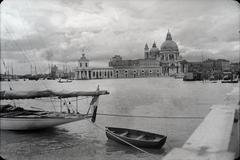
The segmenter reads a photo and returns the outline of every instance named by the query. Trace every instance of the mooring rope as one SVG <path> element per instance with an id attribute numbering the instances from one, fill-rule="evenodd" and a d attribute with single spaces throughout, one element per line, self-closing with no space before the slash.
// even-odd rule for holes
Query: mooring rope
<path id="1" fill-rule="evenodd" d="M 134 115 L 125 115 L 113 114 L 109 114 L 99 113 L 96 115 L 103 116 L 111 116 L 122 117 L 126 117 L 141 118 L 158 118 L 173 119 L 202 119 L 206 117 L 184 117 L 174 116 L 176 117 L 172 116 L 150 116 Z"/>
<path id="2" fill-rule="evenodd" d="M 134 145 L 118 137 L 112 133 L 108 131 L 94 123 L 91 122 L 87 119 L 86 119 L 88 122 L 94 125 L 98 128 L 105 132 L 106 131 L 107 132 L 116 138 L 131 146 L 136 149 L 148 155 L 157 159 L 162 159 L 162 157 L 159 157 L 152 154 Z"/>

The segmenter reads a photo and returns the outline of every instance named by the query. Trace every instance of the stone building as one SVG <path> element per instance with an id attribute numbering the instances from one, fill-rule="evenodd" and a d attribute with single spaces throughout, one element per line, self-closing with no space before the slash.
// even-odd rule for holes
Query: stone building
<path id="1" fill-rule="evenodd" d="M 75 78 L 73 79 L 96 79 L 109 78 L 113 78 L 113 69 L 111 68 L 93 68 L 89 66 L 89 60 L 86 58 L 84 53 L 83 53 L 81 58 L 78 61 L 78 67 L 76 67 L 74 71 L 75 73 Z"/>
<path id="2" fill-rule="evenodd" d="M 110 60 L 109 64 L 109 68 L 93 68 L 89 67 L 89 61 L 83 53 L 82 57 L 78 60 L 78 66 L 75 70 L 75 79 L 88 79 L 111 78 L 124 78 L 147 77 L 151 77 L 170 76 L 177 73 L 183 73 L 187 72 L 188 67 L 186 62 L 180 54 L 179 50 L 177 45 L 172 39 L 171 33 L 168 31 L 165 42 L 164 41 L 159 50 L 155 42 L 153 44 L 151 50 L 146 43 L 144 49 L 144 59 L 128 60 L 124 60 L 120 55 L 116 55 Z"/>
<path id="3" fill-rule="evenodd" d="M 203 69 L 201 70 L 217 71 L 229 71 L 230 69 L 230 62 L 228 60 L 222 59 L 218 59 L 216 60 L 212 59 L 208 59 L 202 62 Z"/>
<path id="4" fill-rule="evenodd" d="M 230 66 L 230 70 L 233 72 L 239 72 L 240 70 L 240 62 L 236 62 L 238 63 L 231 63 Z"/>
<path id="5" fill-rule="evenodd" d="M 142 72 L 147 72 L 149 76 L 172 75 L 176 73 L 185 73 L 187 70 L 187 64 L 184 62 L 183 64 L 183 58 L 180 54 L 177 44 L 172 39 L 171 33 L 169 31 L 166 36 L 166 38 L 165 42 L 161 45 L 160 49 L 159 49 L 156 44 L 154 40 L 154 42 L 151 49 L 149 49 L 148 44 L 145 45 L 144 50 L 144 59 L 130 60 L 122 60 L 122 57 L 119 55 L 115 55 L 111 60 L 109 63 L 109 66 L 119 70 L 120 69 L 126 69 L 129 71 L 131 68 L 139 70 L 141 68 Z M 155 74 L 150 74 L 151 72 Z"/>

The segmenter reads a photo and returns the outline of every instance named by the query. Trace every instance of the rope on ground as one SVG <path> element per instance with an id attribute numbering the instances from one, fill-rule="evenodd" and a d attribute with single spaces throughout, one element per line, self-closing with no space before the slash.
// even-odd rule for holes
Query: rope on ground
<path id="1" fill-rule="evenodd" d="M 162 157 L 159 157 L 152 154 L 134 145 L 116 136 L 110 132 L 107 131 L 103 128 L 94 123 L 91 122 L 87 119 L 86 119 L 88 122 L 94 125 L 98 128 L 105 132 L 106 131 L 107 132 L 116 138 L 131 146 L 136 149 L 148 155 L 157 159 L 162 159 Z"/>
<path id="2" fill-rule="evenodd" d="M 102 116 L 112 116 L 123 117 L 127 117 L 142 118 L 158 118 L 173 119 L 202 119 L 206 117 L 177 117 L 165 116 L 161 117 L 163 116 L 144 116 L 130 115 L 125 115 L 111 114 L 98 113 L 97 115 Z"/>

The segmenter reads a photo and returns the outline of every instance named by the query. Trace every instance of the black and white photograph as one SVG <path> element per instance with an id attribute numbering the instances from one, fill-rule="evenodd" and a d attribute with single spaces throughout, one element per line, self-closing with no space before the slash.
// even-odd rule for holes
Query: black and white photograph
<path id="1" fill-rule="evenodd" d="M 240 100 L 239 87 L 240 65 L 240 4 L 233 0 L 2 0 L 0 6 L 0 54 L 1 60 L 0 67 L 0 160 L 162 160 L 240 160 L 240 134 L 239 112 Z"/>

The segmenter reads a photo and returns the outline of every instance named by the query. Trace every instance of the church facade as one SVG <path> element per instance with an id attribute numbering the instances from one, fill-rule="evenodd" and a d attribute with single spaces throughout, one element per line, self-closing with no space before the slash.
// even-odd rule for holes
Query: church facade
<path id="1" fill-rule="evenodd" d="M 173 75 L 177 73 L 183 73 L 187 72 L 188 68 L 186 62 L 180 54 L 177 44 L 172 40 L 171 32 L 167 32 L 166 39 L 161 46 L 160 49 L 157 47 L 155 41 L 153 44 L 151 50 L 146 43 L 144 50 L 144 59 L 128 60 L 123 60 L 120 55 L 116 55 L 110 60 L 109 64 L 109 68 L 93 68 L 89 67 L 89 60 L 83 55 L 78 61 L 78 66 L 75 70 L 75 79 L 88 79 L 111 78 L 124 78 L 147 77 L 152 77 L 169 76 Z"/>

